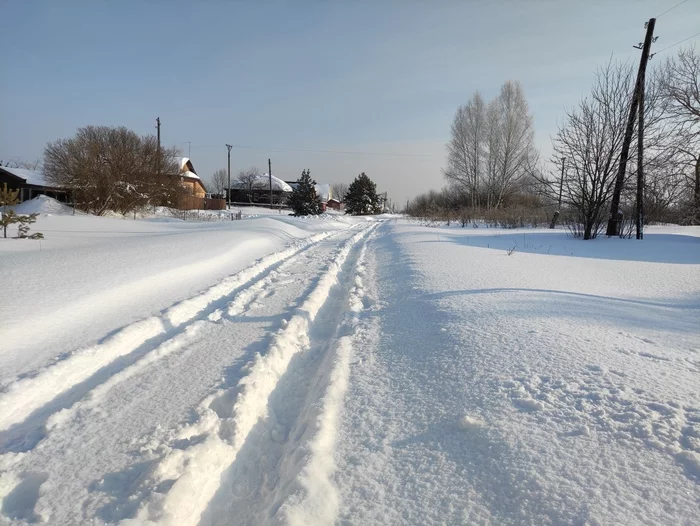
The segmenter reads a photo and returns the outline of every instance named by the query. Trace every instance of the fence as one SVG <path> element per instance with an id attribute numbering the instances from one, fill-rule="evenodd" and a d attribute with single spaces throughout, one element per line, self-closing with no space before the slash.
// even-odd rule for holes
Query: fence
<path id="1" fill-rule="evenodd" d="M 178 208 L 181 210 L 226 210 L 226 199 L 204 198 L 187 195 L 181 197 Z"/>

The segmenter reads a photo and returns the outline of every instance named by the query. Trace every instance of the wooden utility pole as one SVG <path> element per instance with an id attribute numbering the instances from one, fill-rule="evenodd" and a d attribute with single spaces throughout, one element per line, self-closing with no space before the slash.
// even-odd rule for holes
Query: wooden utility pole
<path id="1" fill-rule="evenodd" d="M 566 158 L 562 158 L 561 178 L 560 179 L 560 189 L 558 201 L 558 207 L 559 211 L 561 210 L 562 202 L 563 187 L 563 183 L 565 171 L 565 164 Z"/>
<path id="2" fill-rule="evenodd" d="M 271 165 L 271 161 L 272 160 L 268 159 L 268 170 L 269 178 L 270 198 L 270 207 L 272 210 L 273 206 L 273 202 L 272 177 Z"/>
<path id="3" fill-rule="evenodd" d="M 156 158 L 157 166 L 157 174 L 160 175 L 161 173 L 161 137 L 160 133 L 161 129 L 161 123 L 159 117 L 156 119 L 157 137 L 157 160 Z"/>
<path id="4" fill-rule="evenodd" d="M 565 171 L 565 164 L 566 158 L 562 158 L 562 164 L 560 182 L 560 188 L 558 200 L 558 207 L 553 216 L 552 220 L 550 224 L 550 229 L 554 229 L 556 225 L 559 216 L 561 212 L 562 199 L 563 189 L 563 182 Z"/>
<path id="5" fill-rule="evenodd" d="M 638 110 L 640 91 L 643 87 L 647 62 L 649 57 L 649 52 L 652 41 L 656 18 L 651 18 L 646 25 L 646 36 L 643 44 L 635 47 L 642 50 L 635 88 L 632 99 L 627 125 L 620 156 L 620 162 L 611 203 L 610 215 L 607 227 L 606 235 L 611 236 L 619 234 L 619 220 L 618 215 L 620 198 L 624 183 L 626 168 L 636 115 Z"/>
<path id="6" fill-rule="evenodd" d="M 232 145 L 226 144 L 226 145 L 228 152 L 228 164 L 227 162 L 228 168 L 227 170 L 228 174 L 228 178 L 227 199 L 227 210 L 230 209 L 230 194 L 231 182 L 230 161 L 230 155 L 232 147 Z"/>
<path id="7" fill-rule="evenodd" d="M 643 158 L 644 121 L 644 98 L 645 94 L 644 83 L 643 81 L 639 91 L 639 111 L 638 134 L 638 153 L 636 205 L 636 239 L 640 240 L 643 239 L 644 194 L 644 181 Z"/>

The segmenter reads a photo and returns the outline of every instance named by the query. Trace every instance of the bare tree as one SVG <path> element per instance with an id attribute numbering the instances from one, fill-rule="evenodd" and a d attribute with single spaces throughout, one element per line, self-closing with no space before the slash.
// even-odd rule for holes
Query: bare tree
<path id="1" fill-rule="evenodd" d="M 535 158 L 533 121 L 522 88 L 518 82 L 510 81 L 504 84 L 498 97 L 486 105 L 478 91 L 467 104 L 458 108 L 451 129 L 451 139 L 447 146 L 448 154 L 447 165 L 444 175 L 452 187 L 469 196 L 472 208 L 485 204 L 487 209 L 503 207 L 504 203 L 517 189 L 531 169 Z"/>
<path id="2" fill-rule="evenodd" d="M 590 96 L 586 97 L 574 109 L 566 111 L 566 116 L 553 141 L 553 166 L 560 166 L 562 157 L 566 159 L 567 168 L 563 178 L 563 202 L 571 207 L 575 214 L 573 220 L 575 234 L 579 234 L 585 239 L 596 238 L 607 219 L 607 205 L 613 192 L 626 125 L 630 94 L 629 86 L 632 80 L 632 69 L 628 66 L 609 63 L 598 71 Z M 554 200 L 558 197 L 560 180 L 558 173 L 540 176 L 540 182 L 545 193 Z"/>
<path id="3" fill-rule="evenodd" d="M 344 183 L 336 183 L 331 186 L 331 193 L 333 198 L 339 200 L 337 201 L 343 202 L 348 191 L 348 184 Z"/>
<path id="4" fill-rule="evenodd" d="M 689 220 L 700 225 L 700 54 L 692 47 L 680 51 L 677 57 L 669 59 L 665 65 L 662 80 L 662 87 L 664 95 L 668 103 L 666 110 L 666 118 L 673 123 L 673 133 L 677 146 L 678 159 L 681 166 L 685 168 L 684 172 L 687 178 L 687 182 L 692 194 L 692 202 Z"/>
<path id="5" fill-rule="evenodd" d="M 248 167 L 250 168 L 239 170 L 237 175 L 237 179 L 241 187 L 246 191 L 249 201 L 252 202 L 252 194 L 254 189 L 260 188 L 264 188 L 265 186 L 261 180 L 261 171 L 256 167 Z"/>
<path id="6" fill-rule="evenodd" d="M 78 205 L 88 212 L 100 215 L 111 209 L 125 214 L 139 206 L 158 204 L 173 204 L 182 190 L 178 180 L 179 168 L 176 158 L 177 150 L 158 148 L 157 138 L 150 136 L 139 137 L 136 133 L 123 127 L 88 126 L 79 130 L 73 138 L 60 139 L 46 146 L 44 154 L 44 170 L 47 180 L 54 185 L 71 190 Z M 157 176 L 158 166 L 168 176 Z"/>
<path id="7" fill-rule="evenodd" d="M 211 180 L 211 186 L 214 194 L 219 195 L 225 195 L 228 182 L 228 173 L 226 169 L 217 169 L 213 174 Z"/>
<path id="8" fill-rule="evenodd" d="M 493 196 L 496 208 L 502 205 L 504 199 L 512 193 L 530 172 L 532 162 L 536 155 L 533 143 L 534 137 L 533 120 L 521 86 L 518 82 L 508 81 L 502 87 L 497 102 L 500 119 L 498 161 L 494 181 Z"/>
<path id="9" fill-rule="evenodd" d="M 472 207 L 478 206 L 484 158 L 483 154 L 486 128 L 486 104 L 478 91 L 467 104 L 459 107 L 453 121 L 451 131 L 452 137 L 447 146 L 448 152 L 448 166 L 444 174 L 449 183 L 467 193 L 470 197 Z"/>

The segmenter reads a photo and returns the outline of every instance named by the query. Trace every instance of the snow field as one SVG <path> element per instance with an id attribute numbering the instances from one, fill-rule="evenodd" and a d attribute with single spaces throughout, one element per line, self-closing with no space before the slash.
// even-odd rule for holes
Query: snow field
<path id="1" fill-rule="evenodd" d="M 695 524 L 700 508 L 700 240 L 692 229 L 658 227 L 649 231 L 644 242 L 613 239 L 579 242 L 556 232 L 421 227 L 403 220 L 385 221 L 266 218 L 220 224 L 164 223 L 61 216 L 42 218 L 54 228 L 65 225 L 68 239 L 49 238 L 43 252 L 2 252 L 13 244 L 0 244 L 0 271 L 15 279 L 24 265 L 36 276 L 13 301 L 22 310 L 39 305 L 29 322 L 4 309 L 20 332 L 0 330 L 0 369 L 0 401 L 17 389 L 34 404 L 0 430 L 0 525 L 51 524 L 193 525 L 406 524 L 588 524 Z M 70 283 L 80 302 L 102 295 L 106 302 L 92 305 L 109 319 L 84 317 L 63 326 L 72 305 L 52 313 L 59 299 L 37 293 L 60 274 L 49 266 L 59 262 L 72 268 L 106 267 Z M 163 288 L 162 270 L 183 278 L 211 264 L 211 258 L 227 260 L 225 274 L 195 276 L 207 286 Z M 138 296 L 119 297 L 114 286 L 135 286 L 156 277 Z M 112 276 L 126 262 L 113 259 L 123 251 L 136 274 Z M 115 306 L 128 303 L 135 305 L 128 323 Z M 124 351 L 81 379 L 104 355 Z M 121 238 L 117 247 L 98 229 L 105 227 Z M 40 338 L 26 330 L 44 316 Z M 58 372 L 66 361 L 73 364 L 68 382 Z M 80 232 L 85 220 L 101 227 Z"/>
<path id="2" fill-rule="evenodd" d="M 173 450 L 154 471 L 153 480 L 148 483 L 156 486 L 166 481 L 175 481 L 165 495 L 155 494 L 151 500 L 141 506 L 136 518 L 122 521 L 124 525 L 140 524 L 183 525 L 196 524 L 219 487 L 222 473 L 235 461 L 251 430 L 266 413 L 269 398 L 293 357 L 309 347 L 309 328 L 335 285 L 343 264 L 354 246 L 377 225 L 373 223 L 356 234 L 346 242 L 297 311 L 274 337 L 267 352 L 263 355 L 258 354 L 247 368 L 247 373 L 236 387 L 235 399 L 227 392 L 213 394 L 203 401 L 198 410 L 199 418 L 197 422 L 177 433 L 180 440 L 199 436 L 198 443 L 184 450 Z"/>
<path id="3" fill-rule="evenodd" d="M 25 419 L 34 411 L 60 394 L 86 379 L 121 356 L 127 355 L 156 337 L 172 333 L 185 323 L 190 321 L 212 303 L 231 294 L 251 280 L 281 261 L 291 257 L 308 246 L 328 237 L 330 233 L 324 232 L 297 243 L 289 248 L 266 257 L 244 270 L 213 286 L 201 294 L 183 301 L 169 308 L 163 313 L 132 324 L 122 329 L 102 343 L 75 352 L 54 364 L 34 373 L 31 377 L 21 378 L 5 386 L 0 397 L 0 431 Z"/>
<path id="4" fill-rule="evenodd" d="M 698 359 L 700 355 L 700 241 L 686 230 L 674 236 L 659 228 L 641 243 L 631 240 L 578 241 L 541 232 L 537 246 L 545 245 L 544 253 L 535 251 L 507 253 L 517 235 L 523 247 L 522 233 L 426 228 L 400 223 L 388 226 L 372 254 L 373 281 L 381 284 L 374 336 L 365 344 L 355 339 L 354 352 L 363 362 L 352 368 L 336 453 L 338 467 L 335 478 L 340 494 L 340 524 L 630 524 L 696 524 L 700 500 L 697 466 L 700 399 Z M 526 232 L 527 244 L 536 235 Z"/>

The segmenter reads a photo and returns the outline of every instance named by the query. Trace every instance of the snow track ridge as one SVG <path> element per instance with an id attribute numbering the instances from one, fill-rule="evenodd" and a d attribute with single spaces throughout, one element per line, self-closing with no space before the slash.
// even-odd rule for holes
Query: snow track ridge
<path id="1" fill-rule="evenodd" d="M 308 247 L 329 237 L 332 232 L 324 232 L 309 237 L 283 250 L 262 258 L 249 267 L 223 280 L 202 293 L 177 303 L 160 314 L 132 323 L 98 344 L 73 352 L 64 359 L 39 370 L 36 374 L 18 379 L 4 387 L 0 393 L 0 432 L 22 422 L 38 409 L 87 379 L 116 360 L 129 354 L 151 340 L 166 337 L 172 331 L 180 329 L 199 315 L 212 303 L 226 297 L 255 279 L 275 265 L 294 256 Z"/>
<path id="2" fill-rule="evenodd" d="M 328 299 L 344 264 L 355 245 L 371 232 L 378 224 L 373 224 L 354 235 L 344 244 L 317 283 L 291 318 L 273 338 L 266 354 L 256 356 L 247 367 L 247 375 L 242 378 L 235 390 L 237 395 L 226 412 L 215 401 L 224 399 L 231 394 L 224 391 L 209 396 L 199 405 L 199 421 L 179 432 L 179 439 L 200 437 L 196 444 L 184 450 L 175 449 L 166 455 L 151 474 L 152 479 L 146 483 L 153 488 L 166 483 L 170 488 L 166 494 L 154 492 L 140 508 L 136 518 L 122 521 L 121 525 L 151 524 L 187 526 L 198 524 L 203 513 L 220 486 L 223 472 L 234 462 L 254 426 L 267 414 L 270 396 L 295 355 L 309 348 L 309 330 L 320 310 Z"/>
<path id="3" fill-rule="evenodd" d="M 351 358 L 353 353 L 353 338 L 356 327 L 360 322 L 360 314 L 365 308 L 365 295 L 364 280 L 366 272 L 365 261 L 367 243 L 362 246 L 356 265 L 354 281 L 348 300 L 350 309 L 336 331 L 336 338 L 328 356 L 330 362 L 324 394 L 319 404 L 314 400 L 309 400 L 312 412 L 319 405 L 313 424 L 310 441 L 302 446 L 308 453 L 303 457 L 303 464 L 294 480 L 288 481 L 281 480 L 278 488 L 284 488 L 288 495 L 276 514 L 278 521 L 295 526 L 302 526 L 310 524 L 331 524 L 336 520 L 339 509 L 338 491 L 331 478 L 336 468 L 334 456 L 336 439 L 345 395 L 349 384 Z"/>

